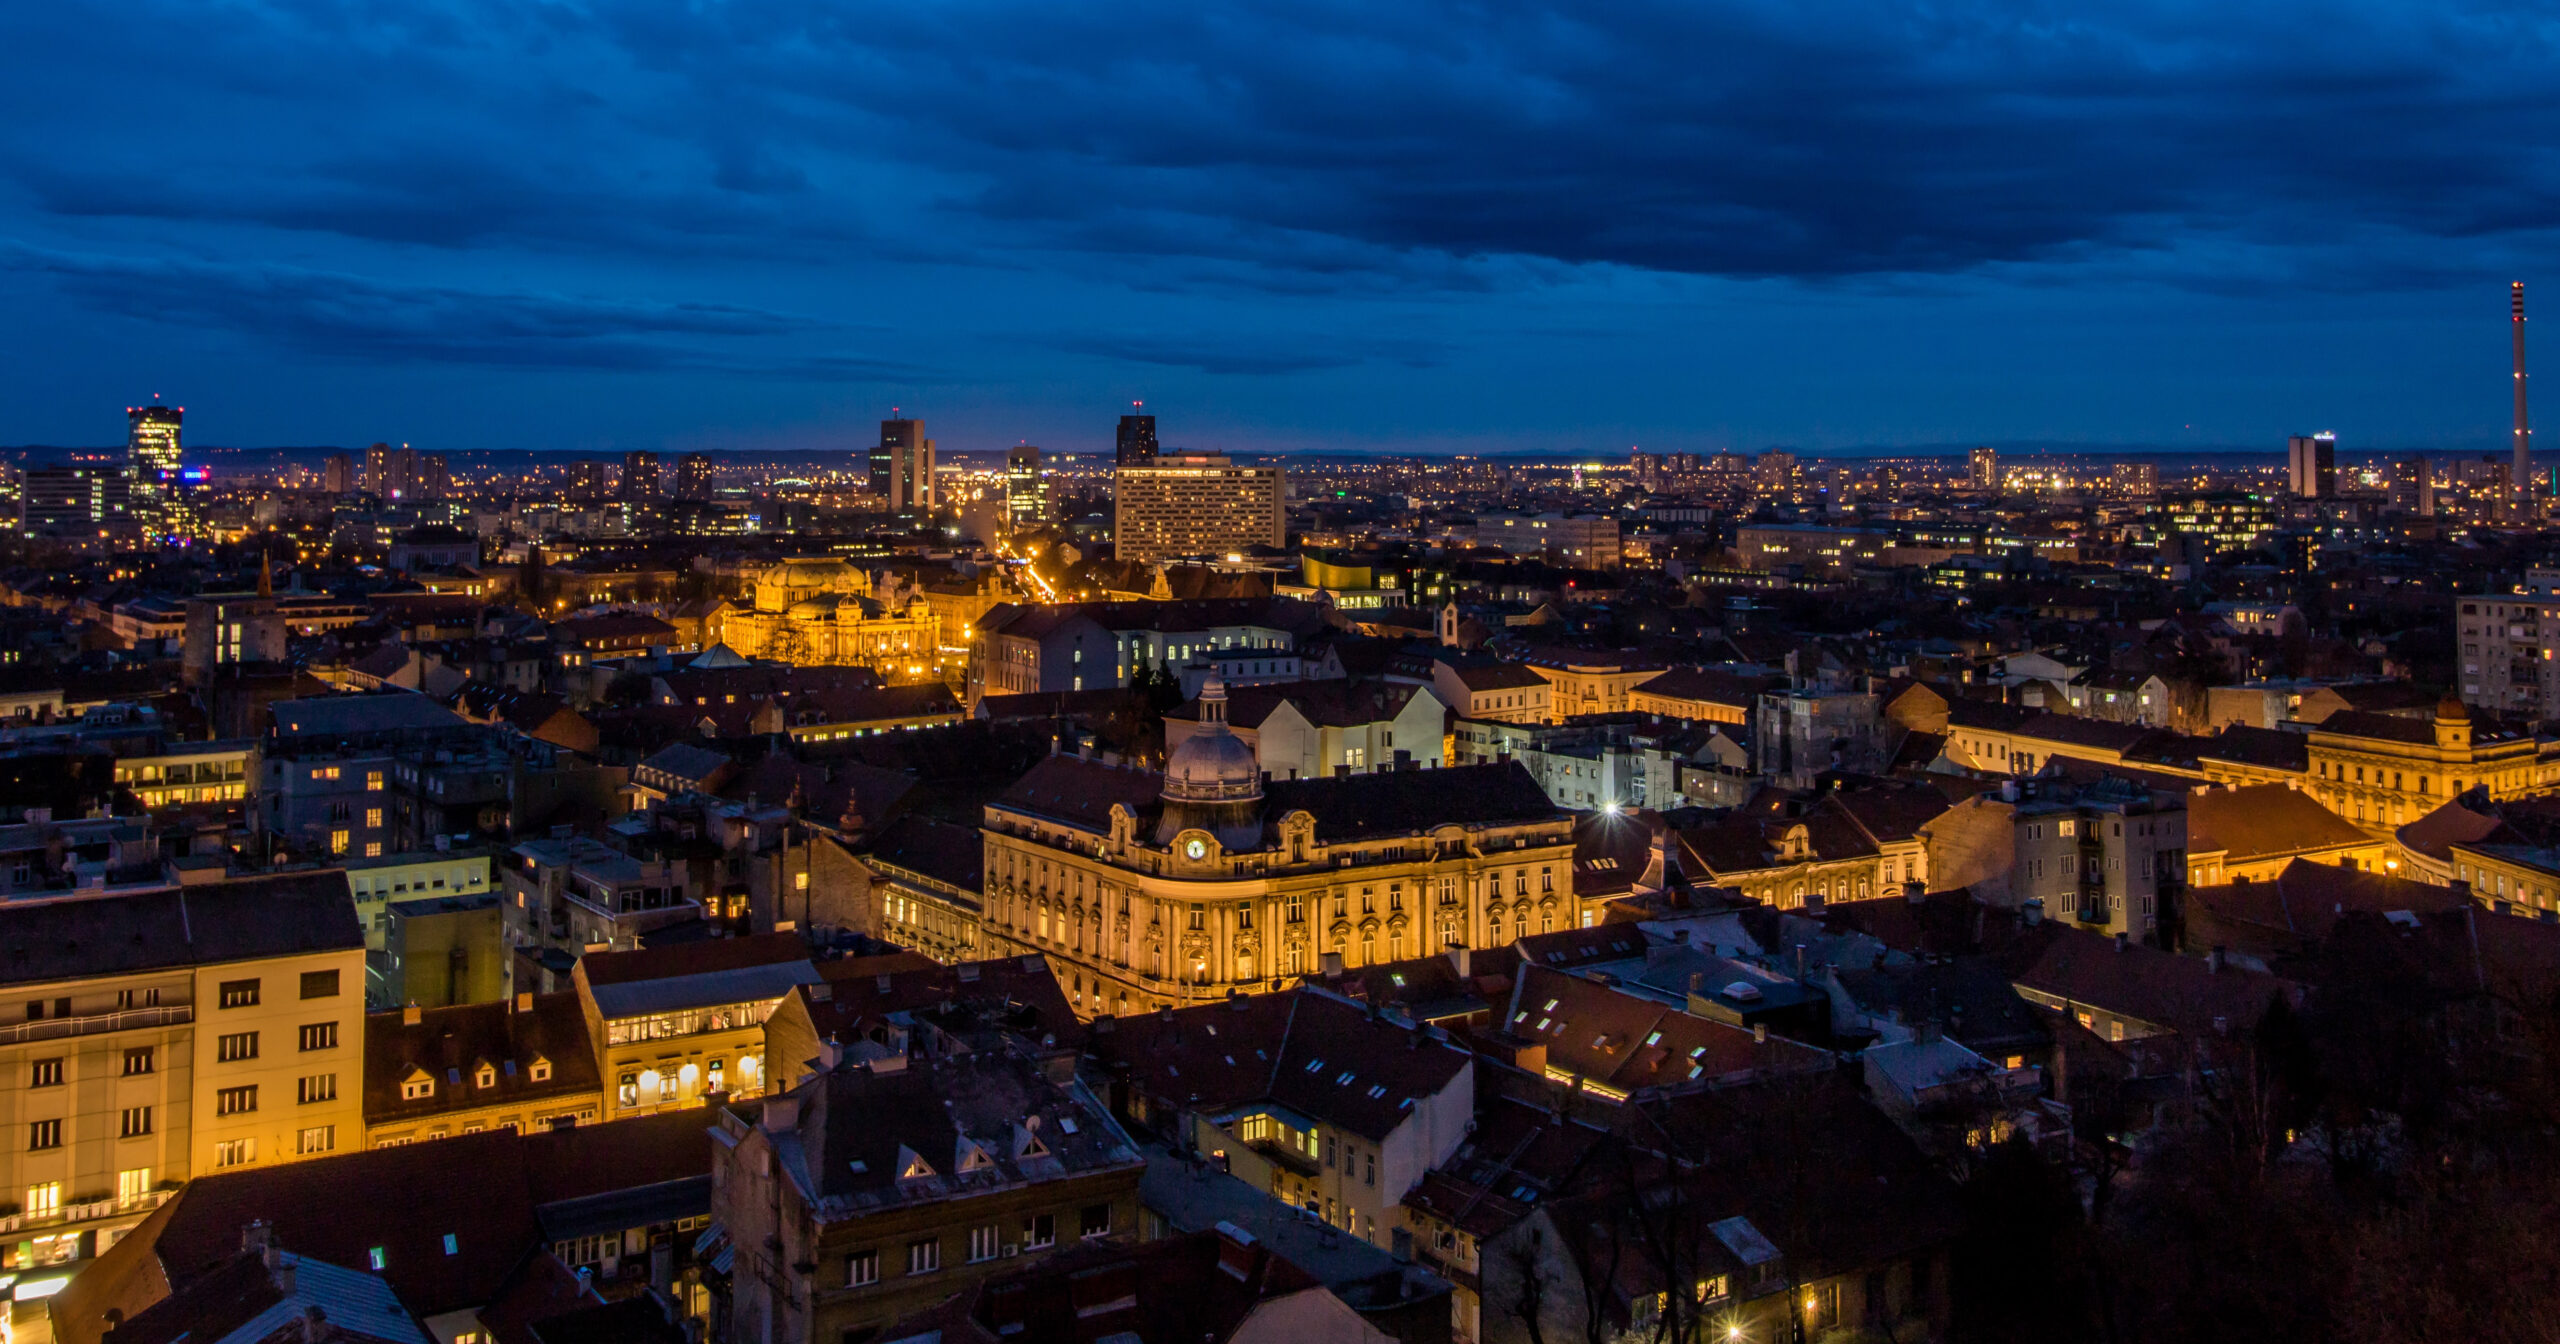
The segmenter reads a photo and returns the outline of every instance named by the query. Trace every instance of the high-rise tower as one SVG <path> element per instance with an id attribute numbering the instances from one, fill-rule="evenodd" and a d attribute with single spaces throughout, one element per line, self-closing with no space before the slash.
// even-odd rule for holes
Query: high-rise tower
<path id="1" fill-rule="evenodd" d="M 1018 531 L 1038 526 L 1047 516 L 1047 481 L 1042 470 L 1041 449 L 1024 443 L 1009 450 L 1006 483 L 1006 508 L 1008 525 Z"/>
<path id="2" fill-rule="evenodd" d="M 181 462 L 183 408 L 155 403 L 129 408 L 128 464 L 132 504 L 146 535 L 154 539 L 191 533 L 183 493 Z"/>
<path id="3" fill-rule="evenodd" d="M 2527 407 L 2527 375 L 2526 368 L 2524 286 L 2519 280 L 2511 286 L 2511 316 L 2513 364 L 2514 403 L 2512 484 L 2518 500 L 2529 500 L 2533 494 L 2530 435 Z"/>
<path id="4" fill-rule="evenodd" d="M 1120 416 L 1117 433 L 1115 466 L 1146 465 L 1153 462 L 1159 450 L 1155 416 L 1139 413 Z M 1143 408 L 1143 402 L 1132 402 L 1134 408 Z"/>
<path id="5" fill-rule="evenodd" d="M 2288 438 L 2288 483 L 2291 493 L 2302 498 L 2324 499 L 2335 497 L 2335 434 L 2328 431 L 2312 435 L 2295 435 Z"/>
<path id="6" fill-rule="evenodd" d="M 893 418 L 880 421 L 880 441 L 872 452 L 870 462 L 870 484 L 872 492 L 885 498 L 893 510 L 904 512 L 930 511 L 934 504 L 934 442 L 924 437 L 922 420 Z"/>

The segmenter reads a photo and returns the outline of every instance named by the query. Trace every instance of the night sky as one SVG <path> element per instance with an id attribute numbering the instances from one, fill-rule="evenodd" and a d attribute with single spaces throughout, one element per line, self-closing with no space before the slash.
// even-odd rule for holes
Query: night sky
<path id="1" fill-rule="evenodd" d="M 0 443 L 119 442 L 123 407 L 157 392 L 188 406 L 191 440 L 232 445 L 410 442 L 439 449 L 810 448 L 867 444 L 892 404 L 924 418 L 946 452 L 1015 443 L 1099 449 L 1129 399 L 1145 398 L 1171 444 L 1239 449 L 1679 451 L 2026 440 L 2279 448 L 2287 431 L 2337 430 L 2342 447 L 2500 448 L 2508 417 L 2506 282 L 2527 281 L 2543 363 L 2560 376 L 2560 67 L 2549 5 L 2204 3 L 1673 4 L 1265 3 L 438 3 L 19 2 L 0 8 Z"/>

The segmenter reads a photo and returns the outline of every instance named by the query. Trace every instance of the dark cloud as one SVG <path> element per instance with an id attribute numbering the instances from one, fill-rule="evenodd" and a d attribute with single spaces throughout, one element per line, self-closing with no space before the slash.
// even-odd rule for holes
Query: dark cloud
<path id="1" fill-rule="evenodd" d="M 43 276 L 96 308 L 134 318 L 238 332 L 311 354 L 343 359 L 410 360 L 539 369 L 658 370 L 704 369 L 792 378 L 923 378 L 930 371 L 895 361 L 797 351 L 759 358 L 755 340 L 780 338 L 796 346 L 832 329 L 832 324 L 793 314 L 723 304 L 651 303 L 536 292 L 500 292 L 387 281 L 341 273 L 273 264 L 238 265 L 172 258 L 137 258 L 65 252 L 0 239 L 0 267 Z"/>
<path id="2" fill-rule="evenodd" d="M 2536 6 L 2274 3 L 2209 10 L 2162 0 L 2094 8 L 2052 2 L 1535 5 L 1432 0 L 1389 6 L 1283 0 L 1059 6 L 1005 0 L 851 9 L 827 0 L 637 1 L 591 9 L 458 1 L 352 12 L 328 6 L 144 7 L 113 24 L 76 6 L 26 6 L 0 30 L 31 61 L 68 57 L 19 87 L 19 131 L 0 137 L 0 167 L 48 209 L 71 215 L 218 219 L 452 248 L 506 240 L 675 254 L 751 249 L 808 263 L 871 247 L 1017 264 L 1025 253 L 1082 256 L 1142 285 L 1166 257 L 1194 259 L 1186 279 L 1284 291 L 1477 288 L 1537 278 L 1539 264 L 1822 280 L 2169 253 L 2164 279 L 2211 281 L 2233 249 L 2320 242 L 2349 219 L 2366 233 L 2322 273 L 2401 272 L 2447 244 L 2520 251 L 2543 243 L 2560 215 L 2552 32 Z"/>

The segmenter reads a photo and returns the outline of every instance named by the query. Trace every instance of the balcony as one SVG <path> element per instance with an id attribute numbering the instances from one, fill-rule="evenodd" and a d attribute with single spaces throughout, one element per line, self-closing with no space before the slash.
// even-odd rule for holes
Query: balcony
<path id="1" fill-rule="evenodd" d="M 176 1193 L 174 1187 L 150 1190 L 129 1201 L 110 1194 L 101 1194 L 67 1202 L 55 1210 L 35 1213 L 14 1212 L 0 1216 L 0 1235 L 55 1226 L 101 1220 L 124 1214 L 146 1214 L 164 1203 Z"/>
<path id="2" fill-rule="evenodd" d="M 0 1045 L 108 1033 L 130 1029 L 186 1024 L 193 1020 L 192 1005 L 164 1005 L 126 1009 L 75 1017 L 53 1018 L 0 1025 Z"/>

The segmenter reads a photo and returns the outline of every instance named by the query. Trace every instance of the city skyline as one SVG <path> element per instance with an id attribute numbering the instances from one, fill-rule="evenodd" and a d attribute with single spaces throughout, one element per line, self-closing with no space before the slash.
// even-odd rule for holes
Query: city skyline
<path id="1" fill-rule="evenodd" d="M 1751 10 L 1501 25 L 1469 11 L 1321 20 L 1286 10 L 1068 16 L 984 6 L 847 30 L 789 8 L 629 19 L 458 5 L 434 23 L 346 32 L 280 11 L 11 14 L 13 140 L 0 155 L 0 260 L 10 271 L 12 442 L 103 443 L 92 409 L 163 393 L 206 416 L 205 443 L 416 443 L 589 452 L 860 447 L 886 404 L 919 409 L 955 449 L 1027 441 L 1082 452 L 1113 405 L 1144 398 L 1189 447 L 1228 451 L 1705 450 L 2038 440 L 2266 445 L 2314 427 L 2396 450 L 2493 451 L 2507 428 L 2501 286 L 2546 283 L 2550 215 L 2529 128 L 2550 123 L 2546 41 L 2485 11 L 2269 13 L 2203 34 L 2168 10 L 2136 9 L 2059 28 L 1991 12 L 1824 23 Z"/>

